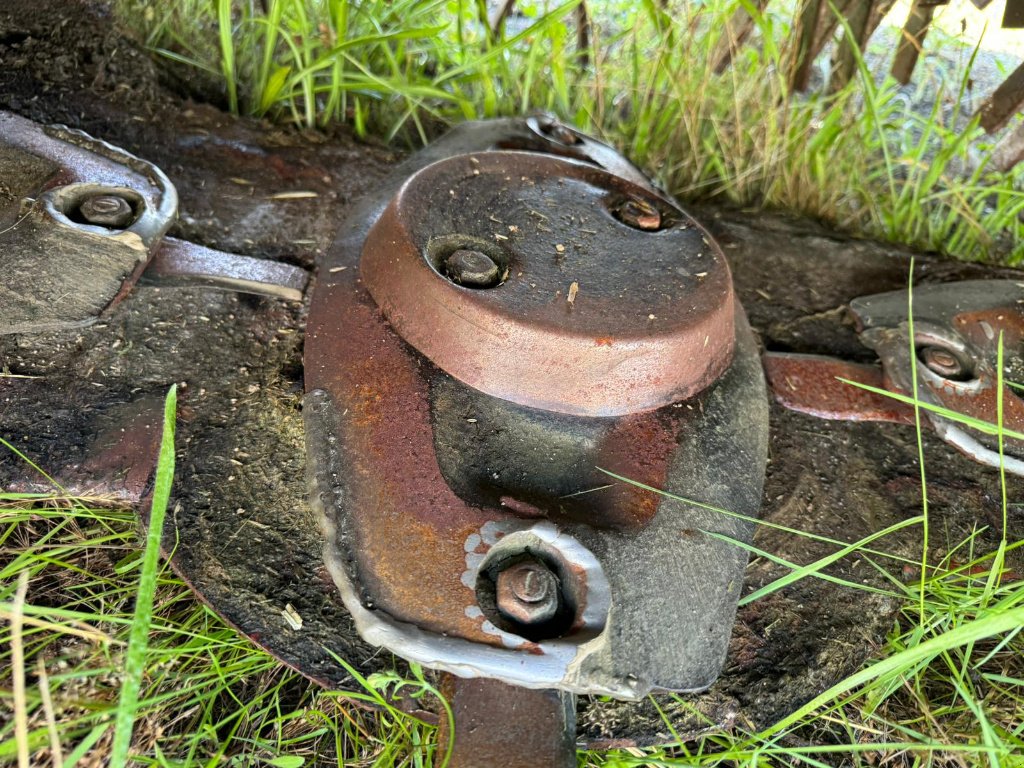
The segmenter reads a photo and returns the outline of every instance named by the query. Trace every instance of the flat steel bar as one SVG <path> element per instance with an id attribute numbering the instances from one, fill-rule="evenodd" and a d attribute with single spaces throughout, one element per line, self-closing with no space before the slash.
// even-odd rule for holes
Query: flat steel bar
<path id="1" fill-rule="evenodd" d="M 445 674 L 441 689 L 453 712 L 454 733 L 446 720 L 442 718 L 439 731 L 439 755 L 444 755 L 450 746 L 452 750 L 448 768 L 571 768 L 576 767 L 575 745 L 576 733 L 575 698 L 572 694 L 551 690 L 534 690 L 509 685 L 499 681 L 481 678 L 467 679 Z"/>
<path id="2" fill-rule="evenodd" d="M 309 280 L 309 274 L 305 269 L 274 261 L 227 253 L 173 238 L 164 238 L 143 276 L 144 282 L 174 285 L 199 285 L 296 301 L 301 300 Z"/>

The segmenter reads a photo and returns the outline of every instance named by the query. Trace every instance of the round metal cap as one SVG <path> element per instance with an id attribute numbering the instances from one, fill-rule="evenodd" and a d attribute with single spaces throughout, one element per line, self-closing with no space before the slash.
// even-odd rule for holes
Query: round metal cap
<path id="1" fill-rule="evenodd" d="M 442 160 L 416 173 L 405 183 L 370 231 L 361 258 L 361 277 L 395 331 L 440 368 L 473 388 L 523 405 L 583 416 L 613 416 L 651 409 L 691 397 L 716 380 L 731 362 L 734 342 L 734 302 L 730 271 L 718 246 L 692 218 L 653 192 L 593 166 L 552 156 L 520 152 L 484 152 Z M 460 250 L 483 254 L 499 266 L 498 284 L 483 290 L 453 282 L 445 268 L 449 258 Z M 645 228 L 636 228 L 622 213 L 624 208 L 645 210 Z"/>

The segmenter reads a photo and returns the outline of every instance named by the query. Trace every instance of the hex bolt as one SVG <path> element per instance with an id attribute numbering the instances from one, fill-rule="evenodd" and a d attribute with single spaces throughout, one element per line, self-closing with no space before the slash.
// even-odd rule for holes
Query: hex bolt
<path id="1" fill-rule="evenodd" d="M 922 362 L 934 373 L 944 378 L 956 380 L 965 376 L 966 372 L 961 362 L 955 354 L 944 348 L 936 346 L 928 346 L 920 349 L 919 356 Z"/>
<path id="2" fill-rule="evenodd" d="M 79 207 L 78 211 L 80 215 L 87 223 L 114 229 L 123 229 L 132 223 L 135 214 L 131 205 L 125 198 L 115 194 L 103 193 L 87 198 Z"/>
<path id="3" fill-rule="evenodd" d="M 631 196 L 615 208 L 613 213 L 618 220 L 630 227 L 643 231 L 652 232 L 662 228 L 662 216 L 656 207 L 646 200 L 635 196 Z"/>
<path id="4" fill-rule="evenodd" d="M 571 146 L 581 143 L 581 139 L 569 128 L 556 119 L 550 118 L 539 121 L 538 126 L 541 132 L 547 137 L 565 145 Z"/>
<path id="5" fill-rule="evenodd" d="M 445 274 L 455 283 L 463 286 L 475 288 L 490 288 L 496 286 L 501 280 L 501 270 L 498 264 L 488 255 L 480 251 L 468 249 L 458 249 L 449 255 L 444 263 Z"/>
<path id="6" fill-rule="evenodd" d="M 497 608 L 506 618 L 522 624 L 533 625 L 542 623 L 555 617 L 560 606 L 559 582 L 557 576 L 540 562 L 528 561 L 518 563 L 500 572 L 496 579 L 496 594 Z"/>

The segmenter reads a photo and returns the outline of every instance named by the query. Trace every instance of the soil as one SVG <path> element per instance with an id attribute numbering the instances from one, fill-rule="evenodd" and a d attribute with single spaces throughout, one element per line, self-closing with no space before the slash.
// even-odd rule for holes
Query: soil
<path id="1" fill-rule="evenodd" d="M 327 647 L 354 663 L 391 664 L 388 659 L 360 642 L 338 600 L 324 600 L 324 591 L 335 591 L 319 553 L 315 522 L 307 505 L 301 415 L 303 305 L 209 290 L 139 286 L 113 311 L 89 328 L 67 333 L 0 337 L 0 361 L 9 372 L 44 379 L 0 379 L 2 434 L 74 489 L 86 494 L 110 486 L 82 469 L 98 435 L 123 426 L 123 403 L 160 401 L 171 383 L 179 383 L 178 453 L 174 523 L 165 549 L 176 552 L 174 565 L 213 605 L 235 600 L 224 617 L 257 641 L 270 630 L 281 635 L 268 644 L 279 655 L 308 672 L 317 670 Z M 44 124 L 61 123 L 104 139 L 162 167 L 179 191 L 179 216 L 169 234 L 215 248 L 312 267 L 332 239 L 350 204 L 385 174 L 397 159 L 393 152 L 338 136 L 305 136 L 253 121 L 236 119 L 167 89 L 150 55 L 117 31 L 110 16 L 96 3 L 16 1 L 0 8 L 0 107 Z M 7 454 L 0 458 L 0 487 L 43 487 L 19 459 Z M 302 648 L 293 651 L 283 609 L 290 603 L 305 619 Z M 339 686 L 350 678 L 335 666 L 321 681 Z M 295 594 L 288 577 L 314 595 Z M 312 193 L 313 197 L 275 198 L 293 192 Z M 306 526 L 295 536 L 293 516 Z M 295 574 L 313 575 L 309 585 Z"/>
<path id="2" fill-rule="evenodd" d="M 352 683 L 328 649 L 368 672 L 396 662 L 360 641 L 322 564 L 320 534 L 307 504 L 301 403 L 304 305 L 208 290 L 140 286 L 95 325 L 75 332 L 0 337 L 0 361 L 10 372 L 43 378 L 0 378 L 0 431 L 38 463 L 84 493 L 91 485 L 82 466 L 97 434 L 117 427 L 126 403 L 158 399 L 174 381 L 180 384 L 178 455 L 171 529 L 164 543 L 177 569 L 232 625 L 317 682 L 338 688 Z M 398 159 L 391 151 L 336 134 L 328 140 L 226 115 L 172 91 L 151 56 L 119 32 L 101 7 L 62 0 L 9 0 L 0 11 L 0 107 L 44 123 L 64 122 L 158 164 L 176 185 L 182 202 L 173 235 L 221 249 L 314 268 L 353 202 L 375 185 Z M 890 598 L 807 578 L 739 610 L 726 671 L 707 693 L 631 703 L 581 698 L 578 711 L 581 746 L 652 744 L 674 739 L 654 700 L 680 737 L 731 724 L 760 727 L 791 711 L 852 672 L 883 645 L 901 607 Z M 906 287 L 911 254 L 881 244 L 845 239 L 806 221 L 734 211 L 695 210 L 726 250 L 740 297 L 766 348 L 870 359 L 838 311 L 855 296 Z M 914 430 L 905 426 L 825 422 L 773 407 L 770 461 L 762 515 L 771 522 L 851 541 L 921 512 L 921 492 Z M 928 435 L 925 442 L 936 561 L 980 525 L 989 525 L 975 548 L 994 545 L 1001 509 L 998 476 Z M 754 545 L 797 563 L 810 562 L 835 548 L 761 527 Z M 1018 273 L 917 256 L 916 282 L 986 276 L 1024 277 Z M 885 579 L 864 559 L 848 558 L 829 569 L 835 575 L 884 588 Z M 35 482 L 21 462 L 5 454 L 0 457 L 0 486 L 29 487 Z M 788 572 L 764 559 L 753 559 L 747 570 L 747 593 Z M 920 530 L 911 528 L 885 541 L 884 550 L 917 558 Z M 302 630 L 293 629 L 282 613 L 288 605 L 303 619 Z M 1014 538 L 1024 529 L 1020 507 L 1011 507 Z M 297 190 L 316 194 L 295 200 L 274 196 Z"/>

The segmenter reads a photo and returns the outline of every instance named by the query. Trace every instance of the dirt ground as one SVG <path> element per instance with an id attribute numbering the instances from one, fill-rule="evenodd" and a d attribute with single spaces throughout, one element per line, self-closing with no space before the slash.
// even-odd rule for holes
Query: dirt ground
<path id="1" fill-rule="evenodd" d="M 393 661 L 360 641 L 321 562 L 319 532 L 307 505 L 301 409 L 304 305 L 205 290 L 140 286 L 99 324 L 71 333 L 0 337 L 0 363 L 11 372 L 42 379 L 0 379 L 0 433 L 57 476 L 88 489 L 81 465 L 95 435 L 118 422 L 127 404 L 160 397 L 174 381 L 181 387 L 178 467 L 172 504 L 176 567 L 239 630 L 321 683 L 344 687 L 350 678 L 323 649 L 330 648 L 367 671 Z M 104 139 L 161 166 L 179 190 L 181 212 L 171 234 L 220 249 L 314 268 L 353 201 L 379 181 L 399 157 L 386 148 L 357 143 L 341 131 L 329 136 L 304 134 L 230 116 L 188 99 L 137 44 L 122 36 L 101 7 L 62 0 L 8 0 L 0 10 L 0 107 L 43 123 L 63 123 Z M 883 644 L 900 607 L 887 598 L 808 578 L 739 610 L 725 673 L 707 693 L 656 699 L 681 736 L 708 728 L 695 711 L 717 724 L 767 725 L 848 675 Z M 871 359 L 837 311 L 855 296 L 906 287 L 910 254 L 877 243 L 847 240 L 805 220 L 703 208 L 694 212 L 720 241 L 731 263 L 739 295 L 765 348 Z M 921 496 L 914 430 L 905 426 L 825 422 L 773 407 L 770 458 L 762 515 L 774 523 L 850 541 L 921 512 Z M 925 440 L 933 530 L 940 531 L 933 561 L 981 524 L 997 531 L 1001 507 L 998 477 L 929 435 Z M 673 739 L 653 702 L 625 703 L 594 699 L 579 701 L 580 743 L 591 746 L 647 744 Z M 754 545 L 798 563 L 811 562 L 833 548 L 762 527 Z M 985 276 L 1024 277 L 1021 273 L 917 257 L 917 283 Z M 836 576 L 882 586 L 883 578 L 861 559 L 847 559 L 831 568 Z M 747 592 L 786 573 L 786 569 L 757 558 L 747 567 Z M 20 461 L 0 455 L 0 487 L 31 484 Z M 885 541 L 886 551 L 917 557 L 917 528 Z M 288 602 L 304 617 L 303 632 L 290 631 L 280 612 Z M 1013 506 L 1012 533 L 1024 531 L 1024 514 Z M 274 196 L 296 190 L 315 194 L 295 200 Z M 994 544 L 995 533 L 983 535 L 981 545 Z"/>

